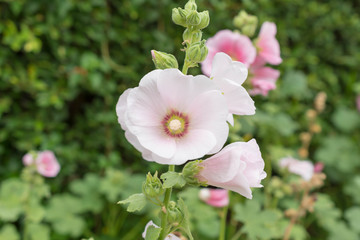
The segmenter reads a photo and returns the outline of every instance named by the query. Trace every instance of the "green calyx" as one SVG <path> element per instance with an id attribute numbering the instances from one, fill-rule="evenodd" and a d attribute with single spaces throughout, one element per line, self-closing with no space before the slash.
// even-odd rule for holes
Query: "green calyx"
<path id="1" fill-rule="evenodd" d="M 159 69 L 178 68 L 178 63 L 175 57 L 171 54 L 154 50 L 151 51 L 152 57 L 152 59 L 154 63 L 156 68 Z"/>
<path id="2" fill-rule="evenodd" d="M 164 191 L 161 180 L 160 180 L 157 175 L 159 174 L 156 172 L 155 173 L 152 177 L 151 173 L 148 173 L 146 177 L 146 179 L 143 183 L 142 190 L 144 195 L 151 198 L 158 197 L 164 194 Z"/>
<path id="3" fill-rule="evenodd" d="M 240 11 L 238 15 L 234 18 L 233 23 L 239 30 L 240 28 L 241 33 L 245 35 L 250 37 L 253 36 L 256 30 L 258 22 L 258 18 L 256 16 L 248 14 L 247 12 L 242 10 L 243 11 Z"/>
<path id="4" fill-rule="evenodd" d="M 182 174 L 187 183 L 188 184 L 192 186 L 205 186 L 207 185 L 206 182 L 203 182 L 199 180 L 198 175 L 203 168 L 203 167 L 199 165 L 202 161 L 203 160 L 196 160 L 194 161 L 188 162 L 184 167 L 182 171 Z"/>

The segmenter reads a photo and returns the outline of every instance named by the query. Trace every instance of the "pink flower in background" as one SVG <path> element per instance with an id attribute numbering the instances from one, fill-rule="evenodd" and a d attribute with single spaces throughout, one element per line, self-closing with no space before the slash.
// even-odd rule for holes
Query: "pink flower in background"
<path id="1" fill-rule="evenodd" d="M 321 173 L 323 171 L 324 167 L 324 163 L 320 162 L 317 162 L 314 166 L 314 172 L 317 173 Z"/>
<path id="2" fill-rule="evenodd" d="M 199 198 L 205 202 L 207 204 L 216 207 L 224 207 L 228 205 L 229 203 L 229 197 L 228 190 L 222 189 L 218 189 L 202 188 L 199 192 Z"/>
<path id="3" fill-rule="evenodd" d="M 145 240 L 146 236 L 146 234 L 148 227 L 153 226 L 156 228 L 160 228 L 158 226 L 153 223 L 153 221 L 149 221 L 145 227 L 145 229 L 143 233 L 142 232 L 142 236 Z M 173 234 L 168 234 L 164 240 L 182 240 Z"/>
<path id="4" fill-rule="evenodd" d="M 356 103 L 358 111 L 360 112 L 360 94 L 358 97 L 357 95 Z"/>
<path id="5" fill-rule="evenodd" d="M 53 152 L 51 151 L 42 151 L 44 152 L 40 152 L 37 157 L 36 160 L 37 171 L 42 175 L 46 177 L 56 177 L 60 170 L 60 166 Z"/>
<path id="6" fill-rule="evenodd" d="M 226 53 L 218 52 L 213 59 L 212 69 L 210 78 L 214 81 L 215 84 L 223 94 L 227 101 L 227 103 L 230 114 L 245 115 L 251 115 L 255 114 L 255 109 L 254 102 L 249 95 L 246 90 L 246 89 L 241 86 L 246 79 L 248 73 L 247 68 L 241 62 L 233 61 Z"/>
<path id="7" fill-rule="evenodd" d="M 279 43 L 275 37 L 277 30 L 275 23 L 269 22 L 264 22 L 262 25 L 258 38 L 256 42 L 256 45 L 258 49 L 258 54 L 264 61 L 274 65 L 279 65 L 282 61 L 282 60 L 280 56 L 280 48 Z"/>
<path id="8" fill-rule="evenodd" d="M 28 153 L 24 155 L 22 160 L 25 166 L 33 165 L 36 166 L 37 172 L 43 176 L 46 177 L 56 177 L 60 170 L 60 165 L 57 160 L 53 152 L 48 150 L 40 152 L 39 152 L 32 154 L 33 153 Z M 34 159 L 34 154 L 36 157 L 35 161 Z"/>
<path id="9" fill-rule="evenodd" d="M 28 153 L 24 155 L 22 159 L 24 165 L 27 166 L 28 166 L 34 163 L 33 155 L 30 153 Z"/>
<path id="10" fill-rule="evenodd" d="M 248 91 L 252 95 L 258 95 L 260 94 L 264 96 L 267 96 L 269 91 L 272 90 L 276 89 L 276 82 L 280 75 L 280 71 L 267 67 L 262 66 L 262 67 L 249 68 L 252 76 L 251 76 L 250 80 L 253 87 L 254 88 Z"/>
<path id="11" fill-rule="evenodd" d="M 307 160 L 299 160 L 289 157 L 285 158 L 282 158 L 279 163 L 280 167 L 285 168 L 287 168 L 289 172 L 296 174 L 302 177 L 304 180 L 309 181 L 312 177 L 314 173 L 314 166 L 312 162 Z"/>
<path id="12" fill-rule="evenodd" d="M 232 32 L 231 30 L 222 30 L 217 32 L 215 36 L 207 40 L 206 44 L 208 48 L 208 54 L 206 59 L 202 63 L 202 71 L 205 75 L 210 76 L 211 72 L 212 64 L 213 59 L 216 53 L 223 52 L 230 56 L 233 60 L 238 61 L 244 63 L 248 67 L 255 59 L 256 54 L 256 50 L 251 41 L 247 36 L 240 34 L 236 32 Z"/>
<path id="13" fill-rule="evenodd" d="M 218 153 L 198 164 L 202 168 L 197 176 L 197 177 L 200 182 L 205 182 L 210 185 L 230 190 L 238 193 L 250 199 L 252 198 L 252 194 L 251 187 L 262 187 L 261 182 L 266 176 L 266 172 L 264 172 L 264 164 L 259 147 L 254 138 L 248 142 L 239 142 L 233 143 L 227 146 Z"/>
<path id="14" fill-rule="evenodd" d="M 119 123 L 125 131 L 125 135 L 128 141 L 138 150 L 142 153 L 144 159 L 162 164 L 172 164 L 179 165 L 184 163 L 189 160 L 199 158 L 207 154 L 212 154 L 217 152 L 221 149 L 227 138 L 229 129 L 226 121 L 228 114 L 228 110 L 225 98 L 210 79 L 202 75 L 198 76 L 190 76 L 182 74 L 178 69 L 167 69 L 163 70 L 155 70 L 149 73 L 142 78 L 138 87 L 126 90 L 120 97 L 116 107 L 117 114 Z"/>

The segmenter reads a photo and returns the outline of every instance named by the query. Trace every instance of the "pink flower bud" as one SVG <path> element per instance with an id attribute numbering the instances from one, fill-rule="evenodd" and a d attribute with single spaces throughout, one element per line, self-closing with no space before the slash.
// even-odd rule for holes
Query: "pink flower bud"
<path id="1" fill-rule="evenodd" d="M 252 198 L 252 194 L 251 187 L 262 187 L 261 182 L 266 176 L 266 172 L 264 172 L 264 164 L 259 147 L 254 138 L 248 142 L 239 142 L 233 143 L 225 147 L 218 153 L 198 164 L 202 169 L 197 176 L 198 180 L 201 182 L 205 182 L 210 185 L 230 190 L 238 193 L 250 199 Z"/>
<path id="2" fill-rule="evenodd" d="M 216 207 L 224 207 L 228 205 L 229 203 L 229 197 L 228 190 L 222 189 L 214 189 L 204 188 L 200 190 L 199 194 L 199 198 L 209 205 Z"/>
<path id="3" fill-rule="evenodd" d="M 56 177 L 60 170 L 60 166 L 53 152 L 51 151 L 42 151 L 44 152 L 39 152 L 39 153 L 36 159 L 37 170 L 39 174 L 43 175 L 45 177 Z"/>
<path id="4" fill-rule="evenodd" d="M 283 168 L 287 168 L 289 172 L 296 174 L 302 177 L 304 180 L 309 181 L 312 177 L 314 173 L 314 167 L 313 163 L 307 160 L 299 160 L 289 157 L 281 159 L 279 165 Z"/>
<path id="5" fill-rule="evenodd" d="M 30 153 L 28 153 L 24 155 L 22 159 L 24 165 L 27 166 L 28 166 L 34 163 L 33 155 Z"/>

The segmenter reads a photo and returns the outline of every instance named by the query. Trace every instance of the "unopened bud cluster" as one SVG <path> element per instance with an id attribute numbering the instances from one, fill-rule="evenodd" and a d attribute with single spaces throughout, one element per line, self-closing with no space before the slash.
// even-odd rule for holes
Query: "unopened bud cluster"
<path id="1" fill-rule="evenodd" d="M 233 22 L 236 28 L 240 29 L 241 33 L 250 37 L 253 36 L 256 30 L 258 22 L 258 18 L 256 16 L 248 14 L 246 11 L 240 11 L 238 15 L 235 17 Z"/>
<path id="2" fill-rule="evenodd" d="M 189 0 L 185 5 L 184 9 L 180 8 L 174 8 L 172 12 L 172 19 L 175 24 L 182 26 L 186 28 L 183 34 L 184 45 L 186 45 L 185 52 L 186 50 L 186 55 L 185 64 L 189 67 L 195 67 L 199 63 L 205 60 L 208 53 L 208 50 L 205 44 L 205 40 L 202 40 L 202 30 L 208 26 L 210 21 L 209 12 L 207 11 L 197 12 L 197 6 L 194 0 Z"/>
<path id="3" fill-rule="evenodd" d="M 158 173 L 156 171 L 155 174 L 152 176 L 149 172 L 146 177 L 146 181 L 143 182 L 142 190 L 144 194 L 148 197 L 152 198 L 161 196 L 162 194 L 163 196 L 164 191 L 161 180 L 157 177 Z"/>

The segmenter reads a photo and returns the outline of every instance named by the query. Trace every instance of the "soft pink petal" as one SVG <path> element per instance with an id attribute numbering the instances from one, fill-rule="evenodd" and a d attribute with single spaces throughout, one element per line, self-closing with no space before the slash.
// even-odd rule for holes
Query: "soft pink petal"
<path id="1" fill-rule="evenodd" d="M 262 26 L 260 31 L 259 36 L 257 43 L 257 47 L 261 50 L 259 50 L 259 55 L 265 60 L 271 64 L 275 65 L 279 64 L 283 61 L 282 60 L 280 56 L 280 47 L 278 42 L 275 37 L 276 33 L 276 26 L 274 23 L 268 22 L 264 22 Z"/>
<path id="2" fill-rule="evenodd" d="M 161 126 L 157 127 L 147 127 L 133 126 L 130 130 L 132 134 L 136 136 L 141 146 L 150 151 L 162 157 L 166 158 L 170 158 L 174 155 L 176 148 L 176 144 L 174 139 L 166 135 Z"/>
<path id="3" fill-rule="evenodd" d="M 125 123 L 125 116 L 127 108 L 127 99 L 129 94 L 132 89 L 133 88 L 131 88 L 124 91 L 122 95 L 120 95 L 118 102 L 116 106 L 116 112 L 118 117 L 118 121 L 120 124 L 123 130 L 126 130 L 127 128 L 126 124 Z"/>
<path id="4" fill-rule="evenodd" d="M 27 166 L 28 166 L 34 163 L 33 155 L 30 153 L 28 153 L 24 155 L 22 159 L 24 165 Z"/>
<path id="5" fill-rule="evenodd" d="M 305 180 L 307 181 L 310 180 L 314 173 L 314 167 L 313 163 L 307 160 L 299 160 L 289 157 L 288 157 L 280 160 L 279 165 L 283 168 L 287 168 L 289 172 L 296 174 L 300 176 Z"/>
<path id="6" fill-rule="evenodd" d="M 242 87 L 242 86 L 235 83 L 226 79 L 223 79 L 219 81 L 218 80 L 214 80 L 219 89 L 223 92 L 224 96 L 226 99 L 228 107 L 230 113 L 240 115 L 251 115 L 255 114 L 255 107 L 254 102 L 251 98 L 247 92 L 245 88 Z"/>
<path id="7" fill-rule="evenodd" d="M 220 80 L 221 79 L 226 79 L 234 82 L 240 85 L 246 80 L 248 73 L 248 71 L 246 67 L 243 63 L 237 61 L 233 61 L 228 55 L 222 52 L 218 52 L 215 56 L 213 60 L 212 67 L 211 78 Z"/>
<path id="8" fill-rule="evenodd" d="M 196 159 L 200 158 L 207 154 L 212 149 L 213 149 L 217 142 L 214 134 L 209 131 L 200 129 L 196 129 L 188 132 L 185 136 L 180 139 L 176 140 L 176 151 L 171 160 L 171 164 L 181 165 L 182 164 L 189 160 Z"/>
<path id="9" fill-rule="evenodd" d="M 46 177 L 56 177 L 60 170 L 60 166 L 53 152 L 49 151 L 44 151 L 39 153 L 36 159 L 37 171 L 42 175 Z"/>

